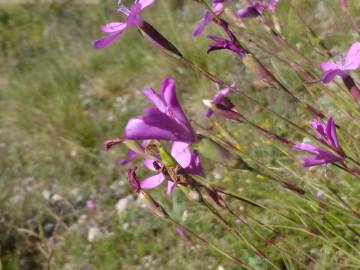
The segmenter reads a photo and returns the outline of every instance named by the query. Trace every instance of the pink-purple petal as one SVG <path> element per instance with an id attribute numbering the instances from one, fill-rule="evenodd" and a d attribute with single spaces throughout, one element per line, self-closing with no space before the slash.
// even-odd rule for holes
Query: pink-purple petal
<path id="1" fill-rule="evenodd" d="M 155 171 L 157 171 L 154 166 L 154 162 L 155 162 L 159 163 L 157 161 L 149 159 L 145 159 L 144 162 L 144 164 L 149 170 L 157 172 Z"/>
<path id="2" fill-rule="evenodd" d="M 138 0 L 137 3 L 139 3 L 141 5 L 141 9 L 144 9 L 153 4 L 154 4 L 155 0 Z"/>
<path id="3" fill-rule="evenodd" d="M 191 141 L 191 135 L 185 127 L 172 118 L 155 108 L 149 108 L 144 110 L 143 120 L 147 125 L 158 128 L 160 129 L 169 131 L 172 135 L 172 140 L 187 141 Z"/>
<path id="4" fill-rule="evenodd" d="M 340 75 L 344 72 L 338 69 L 336 70 L 332 70 L 325 72 L 325 73 L 322 79 L 322 82 L 326 84 L 330 83 L 334 78 L 336 75 Z"/>
<path id="5" fill-rule="evenodd" d="M 168 181 L 167 184 L 167 188 L 166 195 L 170 196 L 173 192 L 175 187 L 176 187 L 176 184 L 172 181 Z"/>
<path id="6" fill-rule="evenodd" d="M 333 117 L 330 117 L 327 123 L 326 130 L 327 137 L 331 145 L 337 149 L 340 149 L 340 146 L 337 137 L 336 130 L 335 121 Z"/>
<path id="7" fill-rule="evenodd" d="M 112 22 L 101 26 L 101 31 L 107 33 L 111 33 L 120 31 L 124 31 L 127 26 L 127 24 L 122 22 Z"/>
<path id="8" fill-rule="evenodd" d="M 355 70 L 359 68 L 360 66 L 360 42 L 357 42 L 353 43 L 346 56 L 345 61 L 344 68 L 347 70 Z"/>
<path id="9" fill-rule="evenodd" d="M 120 38 L 126 28 L 122 31 L 116 32 L 112 34 L 106 36 L 102 38 L 95 41 L 94 40 L 93 47 L 96 49 L 103 49 L 108 47 L 111 45 Z"/>
<path id="10" fill-rule="evenodd" d="M 140 182 L 140 187 L 143 189 L 153 189 L 161 185 L 165 178 L 163 174 L 162 173 L 152 176 L 149 177 Z"/>
<path id="11" fill-rule="evenodd" d="M 322 62 L 320 65 L 321 69 L 326 72 L 326 71 L 330 71 L 338 69 L 341 69 L 342 66 L 334 62 L 329 61 L 327 62 Z"/>
<path id="12" fill-rule="evenodd" d="M 175 142 L 173 144 L 172 143 L 171 154 L 180 165 L 183 168 L 185 168 L 189 166 L 191 161 L 192 155 L 188 143 L 180 142 Z"/>
<path id="13" fill-rule="evenodd" d="M 169 140 L 173 140 L 174 136 L 170 131 L 161 129 L 144 123 L 143 119 L 141 117 L 137 117 L 137 118 L 130 119 L 125 129 L 125 135 L 124 137 L 129 140 L 145 140 L 150 139 Z"/>
<path id="14" fill-rule="evenodd" d="M 147 97 L 161 112 L 166 113 L 166 105 L 163 99 L 154 89 L 150 88 L 146 88 L 144 91 L 144 93 Z"/>

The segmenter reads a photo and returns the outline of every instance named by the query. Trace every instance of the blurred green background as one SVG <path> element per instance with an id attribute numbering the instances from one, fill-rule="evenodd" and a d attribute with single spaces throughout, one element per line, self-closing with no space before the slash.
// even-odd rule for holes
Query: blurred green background
<path id="1" fill-rule="evenodd" d="M 181 100 L 188 115 L 201 120 L 204 112 L 200 99 L 212 97 L 216 90 L 214 86 L 175 60 L 161 53 L 144 39 L 136 30 L 128 31 L 120 42 L 105 50 L 97 51 L 92 48 L 92 41 L 101 36 L 99 25 L 119 19 L 115 12 L 116 2 L 110 0 L 102 1 L 98 4 L 78 4 L 68 1 L 62 3 L 12 4 L 0 4 L 0 270 L 69 269 L 219 269 L 236 269 L 221 257 L 195 244 L 183 242 L 172 227 L 151 215 L 137 200 L 127 185 L 126 170 L 116 166 L 116 160 L 125 155 L 125 149 L 120 147 L 108 152 L 102 151 L 102 143 L 107 139 L 120 136 L 129 117 L 139 114 L 147 104 L 141 92 L 147 85 L 158 89 L 164 76 L 176 77 Z M 194 39 L 191 34 L 203 11 L 193 1 L 160 1 L 145 13 L 145 18 L 195 62 L 230 81 L 240 81 L 249 77 L 240 60 L 227 53 L 206 56 L 207 41 L 205 37 Z M 341 30 L 348 22 L 343 16 L 335 0 L 330 1 L 289 1 L 302 10 L 305 16 L 314 16 L 314 28 L 320 32 L 329 48 L 336 46 L 345 50 L 354 36 Z M 202 209 L 193 209 L 191 204 L 182 202 L 181 194 L 176 194 L 166 202 L 174 216 L 200 232 L 207 232 L 220 243 L 240 252 L 254 268 L 263 269 L 261 262 L 236 243 L 229 245 L 220 226 L 216 226 L 212 217 L 203 214 Z M 261 198 L 271 185 L 266 184 L 259 188 L 252 183 L 260 180 L 249 174 L 243 174 L 239 183 L 236 175 L 224 174 L 224 168 L 206 164 L 210 176 L 229 182 L 237 191 Z M 279 10 L 289 23 L 284 30 L 290 41 L 301 46 L 301 33 L 305 31 L 297 22 L 293 13 L 288 13 L 286 3 Z M 239 99 L 239 104 L 250 112 L 256 120 L 266 126 L 271 126 L 286 135 L 286 126 L 275 123 L 255 107 Z M 330 256 L 333 251 L 330 247 L 317 246 L 315 252 L 319 252 L 319 266 L 312 269 L 331 269 L 324 256 Z M 271 100 L 275 109 L 282 112 L 292 110 L 285 97 Z M 260 157 L 264 156 L 272 163 L 273 150 L 266 148 L 252 150 Z M 244 131 L 243 148 L 254 136 Z M 293 116 L 302 122 L 309 121 L 300 113 Z M 86 206 L 87 200 L 93 200 L 95 208 L 89 210 Z M 311 246 L 311 238 L 302 242 L 305 249 Z M 286 29 L 296 29 L 296 35 Z M 154 193 L 164 194 L 162 189 Z M 306 98 L 307 93 L 299 92 Z"/>

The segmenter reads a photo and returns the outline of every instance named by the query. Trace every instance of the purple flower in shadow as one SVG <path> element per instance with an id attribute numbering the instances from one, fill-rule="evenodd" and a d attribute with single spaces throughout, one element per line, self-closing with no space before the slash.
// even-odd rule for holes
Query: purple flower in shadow
<path id="1" fill-rule="evenodd" d="M 303 159 L 304 165 L 305 167 L 309 167 L 324 164 L 341 162 L 345 159 L 345 155 L 339 143 L 336 132 L 336 127 L 334 118 L 330 117 L 326 125 L 319 120 L 315 119 L 312 120 L 312 124 L 313 128 L 317 131 L 318 135 L 318 140 L 322 143 L 328 145 L 334 152 L 329 151 L 331 150 L 325 150 L 319 147 L 312 143 L 302 143 L 294 145 L 294 149 L 304 151 L 313 155 Z"/>
<path id="2" fill-rule="evenodd" d="M 219 105 L 219 104 L 231 110 L 234 106 L 227 96 L 230 94 L 236 92 L 228 88 L 226 88 L 219 91 L 218 92 L 214 97 L 212 101 L 213 101 L 215 105 Z M 210 107 L 206 112 L 206 117 L 211 117 L 214 113 L 214 112 Z"/>
<path id="3" fill-rule="evenodd" d="M 125 17 L 125 22 L 112 22 L 105 25 L 101 26 L 101 31 L 108 34 L 108 35 L 102 38 L 97 40 L 93 42 L 93 47 L 97 49 L 102 49 L 107 47 L 111 45 L 121 37 L 125 30 L 135 27 L 140 27 L 143 22 L 140 15 L 142 10 L 153 4 L 156 0 L 136 0 L 130 9 L 129 9 L 119 1 L 118 12 L 122 13 Z"/>
<path id="4" fill-rule="evenodd" d="M 207 52 L 209 53 L 218 50 L 222 50 L 226 49 L 231 51 L 237 54 L 242 57 L 246 55 L 247 51 L 242 48 L 237 41 L 232 39 L 230 40 L 225 39 L 221 37 L 214 35 L 210 35 L 207 37 L 215 42 L 211 45 L 210 44 Z"/>
<path id="5" fill-rule="evenodd" d="M 211 23 L 213 19 L 213 15 L 208 11 L 205 11 L 202 19 L 198 24 L 196 28 L 193 32 L 193 36 L 195 36 L 196 37 L 201 35 L 204 31 L 207 26 Z M 232 0 L 215 0 L 213 1 L 212 10 L 213 12 L 218 15 L 222 12 L 226 4 Z"/>
<path id="6" fill-rule="evenodd" d="M 171 78 L 166 78 L 163 82 L 160 94 L 156 92 L 151 88 L 148 88 L 144 90 L 145 95 L 152 101 L 155 106 L 144 110 L 144 114 L 129 120 L 125 129 L 125 134 L 124 138 L 128 140 L 143 140 L 152 139 L 187 142 L 192 144 L 196 139 L 196 135 L 181 107 L 176 95 L 175 81 Z"/>
<path id="7" fill-rule="evenodd" d="M 330 83 L 337 75 L 341 76 L 343 78 L 347 76 L 349 70 L 355 70 L 359 68 L 360 66 L 360 42 L 356 42 L 354 43 L 353 43 L 348 52 L 346 56 L 343 60 L 342 63 L 338 63 L 330 61 L 321 63 L 321 67 L 324 72 L 324 74 L 322 78 L 322 82 L 326 84 Z"/>
<path id="8" fill-rule="evenodd" d="M 201 165 L 199 153 L 195 150 L 191 151 L 187 143 L 179 142 L 174 142 L 171 150 L 171 154 L 178 163 L 184 170 L 185 173 L 203 175 L 203 169 Z M 167 190 L 166 194 L 171 195 L 176 185 L 173 181 L 160 172 L 141 181 L 140 182 L 140 187 L 143 189 L 153 189 L 161 185 L 164 180 L 167 180 Z M 148 159 L 144 160 L 145 166 L 150 170 L 158 172 L 158 168 L 161 168 L 161 162 L 153 160 Z"/>
<path id="9" fill-rule="evenodd" d="M 240 9 L 237 11 L 237 15 L 241 18 L 250 18 L 254 17 L 263 16 L 263 15 L 267 10 L 273 13 L 275 13 L 278 3 L 279 5 L 280 0 L 258 0 L 260 1 L 255 1 L 249 6 L 245 8 Z"/>

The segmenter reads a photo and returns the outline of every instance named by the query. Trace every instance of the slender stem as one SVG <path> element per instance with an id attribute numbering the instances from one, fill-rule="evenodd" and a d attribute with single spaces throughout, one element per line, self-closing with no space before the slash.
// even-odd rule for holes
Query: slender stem
<path id="1" fill-rule="evenodd" d="M 196 238 L 206 246 L 208 246 L 227 258 L 237 265 L 244 267 L 247 269 L 252 269 L 252 268 L 244 263 L 239 259 L 231 255 L 216 245 L 208 241 L 191 230 L 183 225 L 182 225 L 170 217 L 169 216 L 168 220 L 177 227 L 179 227 Z"/>

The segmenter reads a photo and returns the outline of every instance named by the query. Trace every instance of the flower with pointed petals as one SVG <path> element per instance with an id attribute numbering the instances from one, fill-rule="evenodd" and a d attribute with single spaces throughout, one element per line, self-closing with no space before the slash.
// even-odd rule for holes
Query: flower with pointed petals
<path id="1" fill-rule="evenodd" d="M 184 170 L 185 173 L 203 175 L 203 169 L 201 165 L 200 160 L 199 153 L 195 150 L 196 151 L 191 151 L 187 143 L 179 142 L 174 142 L 171 150 L 171 154 L 178 163 Z M 164 180 L 167 180 L 167 190 L 166 194 L 171 195 L 175 187 L 175 183 L 161 172 L 160 173 L 149 177 L 140 182 L 140 187 L 143 189 L 153 189 L 161 185 Z M 161 163 L 158 161 L 148 159 L 143 162 L 147 168 L 153 171 L 158 171 L 159 168 L 161 168 Z"/>
<path id="2" fill-rule="evenodd" d="M 234 108 L 234 106 L 227 96 L 228 95 L 235 92 L 229 88 L 226 88 L 221 90 L 214 96 L 213 101 L 216 104 L 221 104 L 226 107 L 230 110 L 233 108 Z M 214 111 L 210 108 L 209 108 L 206 113 L 206 117 L 211 117 L 214 113 Z"/>
<path id="3" fill-rule="evenodd" d="M 326 164 L 333 163 L 341 162 L 345 159 L 344 158 L 332 153 L 329 151 L 322 149 L 319 147 L 311 143 L 302 143 L 298 144 L 294 144 L 294 149 L 297 150 L 304 151 L 309 153 L 313 155 L 311 157 L 307 157 L 303 159 L 303 163 L 304 167 L 308 167 Z"/>
<path id="4" fill-rule="evenodd" d="M 342 78 L 346 77 L 347 74 L 348 76 L 348 71 L 353 70 L 359 69 L 360 65 L 360 42 L 354 42 L 350 48 L 346 56 L 343 60 L 342 63 L 337 63 L 330 61 L 321 63 L 321 67 L 324 72 L 323 79 L 322 77 L 322 82 L 326 84 L 330 83 L 337 75 L 341 76 Z"/>
<path id="5" fill-rule="evenodd" d="M 209 53 L 218 50 L 222 50 L 226 49 L 231 51 L 237 54 L 242 57 L 246 55 L 247 51 L 242 48 L 236 41 L 232 40 L 228 40 L 218 36 L 214 35 L 209 35 L 208 38 L 214 41 L 214 44 L 211 45 L 210 44 L 207 52 Z"/>
<path id="6" fill-rule="evenodd" d="M 273 13 L 275 12 L 278 4 L 279 4 L 280 0 L 260 0 L 253 2 L 250 6 L 241 9 L 237 11 L 237 15 L 241 18 L 250 18 L 254 17 L 263 16 L 263 15 L 267 10 Z"/>
<path id="7" fill-rule="evenodd" d="M 213 15 L 208 11 L 205 11 L 202 19 L 198 24 L 196 28 L 193 32 L 193 36 L 195 36 L 196 37 L 201 35 L 204 31 L 207 26 L 211 23 L 213 19 Z M 218 15 L 222 12 L 226 4 L 232 0 L 215 0 L 213 1 L 212 10 L 213 12 Z"/>
<path id="8" fill-rule="evenodd" d="M 136 0 L 130 9 L 129 9 L 119 0 L 118 11 L 125 16 L 125 22 L 112 22 L 102 26 L 101 31 L 108 34 L 108 35 L 94 42 L 93 47 L 97 49 L 102 49 L 107 47 L 111 45 L 121 37 L 125 30 L 136 27 L 140 27 L 143 22 L 140 15 L 142 10 L 153 4 L 156 0 Z"/>
<path id="9" fill-rule="evenodd" d="M 313 119 L 311 123 L 313 127 L 318 133 L 319 134 L 318 139 L 320 141 L 327 144 L 332 147 L 335 151 L 341 155 L 344 155 L 343 150 L 342 150 L 337 137 L 336 130 L 336 126 L 335 121 L 333 117 L 330 117 L 327 122 L 326 125 L 321 121 L 317 119 Z"/>
<path id="10" fill-rule="evenodd" d="M 151 88 L 144 89 L 144 93 L 155 106 L 144 110 L 144 114 L 129 120 L 125 129 L 125 139 L 130 140 L 141 140 L 154 139 L 161 140 L 178 141 L 191 143 L 196 140 L 196 135 L 190 124 L 179 103 L 176 94 L 175 80 L 171 78 L 166 78 L 163 82 L 160 94 L 156 92 Z"/>
<path id="11" fill-rule="evenodd" d="M 336 126 L 334 118 L 330 117 L 325 125 L 321 120 L 313 119 L 311 123 L 313 127 L 318 133 L 318 140 L 332 148 L 336 153 L 336 154 L 330 151 L 322 149 L 315 145 L 311 143 L 307 143 L 295 144 L 294 149 L 304 151 L 305 151 L 314 155 L 309 158 L 304 158 L 304 166 L 307 167 L 313 166 L 330 163 L 342 162 L 346 158 L 345 154 L 342 149 L 338 140 L 336 132 Z"/>

